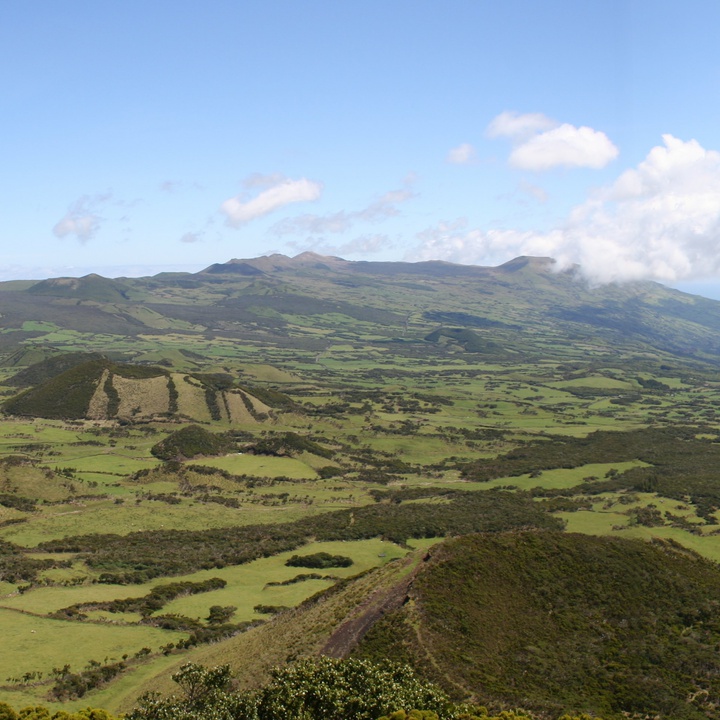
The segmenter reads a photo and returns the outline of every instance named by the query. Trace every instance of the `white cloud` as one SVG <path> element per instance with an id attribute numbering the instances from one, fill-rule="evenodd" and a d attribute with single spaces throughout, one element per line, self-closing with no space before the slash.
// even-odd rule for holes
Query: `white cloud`
<path id="1" fill-rule="evenodd" d="M 530 113 L 522 114 L 512 111 L 505 111 L 493 119 L 489 125 L 486 132 L 489 137 L 507 137 L 518 140 L 523 140 L 537 133 L 546 131 L 556 127 L 560 124 L 541 113 Z"/>
<path id="2" fill-rule="evenodd" d="M 415 193 L 407 186 L 401 189 L 388 191 L 361 210 L 353 211 L 342 211 L 323 216 L 307 214 L 285 219 L 274 225 L 271 231 L 277 235 L 305 234 L 318 235 L 344 233 L 358 223 L 376 223 L 399 215 L 400 211 L 396 206 L 415 197 Z"/>
<path id="3" fill-rule="evenodd" d="M 528 231 L 493 229 L 486 231 L 478 229 L 468 229 L 464 218 L 451 222 L 442 222 L 419 233 L 417 237 L 421 242 L 421 246 L 411 253 L 409 260 L 442 260 L 463 264 L 496 265 L 519 255 L 548 256 L 555 247 L 546 236 Z"/>
<path id="4" fill-rule="evenodd" d="M 584 167 L 600 169 L 617 157 L 619 151 L 604 133 L 585 126 L 579 128 L 568 124 L 563 124 L 558 127 L 536 135 L 520 145 L 514 148 L 510 156 L 510 164 L 518 168 L 539 171 L 559 166 L 570 167 Z"/>
<path id="5" fill-rule="evenodd" d="M 55 224 L 52 231 L 56 237 L 63 238 L 69 235 L 74 235 L 83 244 L 92 238 L 99 229 L 103 218 L 97 214 L 97 209 L 111 198 L 110 193 L 101 195 L 81 197 L 71 205 L 64 217 Z"/>
<path id="6" fill-rule="evenodd" d="M 305 178 L 297 180 L 283 179 L 259 193 L 254 198 L 247 200 L 242 194 L 222 202 L 221 209 L 226 216 L 226 223 L 234 227 L 238 227 L 252 220 L 270 213 L 284 206 L 292 203 L 314 201 L 320 197 L 322 188 L 320 184 Z"/>
<path id="7" fill-rule="evenodd" d="M 491 121 L 486 133 L 491 137 L 509 137 L 514 145 L 509 160 L 510 164 L 517 168 L 537 171 L 546 170 L 556 167 L 586 167 L 596 169 L 604 167 L 618 155 L 618 149 L 604 133 L 586 126 L 576 127 L 568 123 L 561 124 L 540 113 L 521 114 L 514 112 L 503 112 Z"/>
<path id="8" fill-rule="evenodd" d="M 453 164 L 467 164 L 471 162 L 475 155 L 475 149 L 470 143 L 464 143 L 450 150 L 446 158 L 446 162 Z"/>
<path id="9" fill-rule="evenodd" d="M 638 166 L 625 172 L 612 184 L 600 190 L 572 211 L 563 224 L 548 232 L 523 232 L 510 229 L 469 229 L 462 223 L 442 223 L 419 234 L 420 245 L 413 255 L 414 259 L 441 259 L 460 263 L 495 264 L 517 255 L 539 255 L 555 257 L 560 268 L 579 263 L 583 272 L 593 281 L 604 282 L 647 278 L 666 281 L 707 277 L 720 274 L 720 152 L 703 149 L 694 139 L 686 142 L 665 134 L 662 145 L 653 148 Z"/>
<path id="10" fill-rule="evenodd" d="M 53 233 L 58 237 L 62 238 L 68 235 L 73 234 L 83 243 L 88 241 L 97 231 L 100 225 L 100 218 L 94 215 L 74 216 L 66 216 L 53 226 Z"/>

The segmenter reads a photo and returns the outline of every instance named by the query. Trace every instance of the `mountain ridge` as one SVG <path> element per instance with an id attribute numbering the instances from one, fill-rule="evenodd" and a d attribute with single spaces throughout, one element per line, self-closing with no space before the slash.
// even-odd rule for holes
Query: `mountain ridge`
<path id="1" fill-rule="evenodd" d="M 356 347 L 391 343 L 396 352 L 445 354 L 485 347 L 502 348 L 507 357 L 567 357 L 567 348 L 584 342 L 590 352 L 671 354 L 720 365 L 720 303 L 677 291 L 650 281 L 592 286 L 577 268 L 558 270 L 552 258 L 521 256 L 496 267 L 462 265 L 433 260 L 415 263 L 354 261 L 306 252 L 292 258 L 278 254 L 251 259 L 234 258 L 191 274 L 161 273 L 151 277 L 107 279 L 97 275 L 41 281 L 23 290 L 9 288 L 1 292 L 0 352 L 9 356 L 29 342 L 63 346 L 57 342 L 57 331 L 132 338 L 137 349 L 149 338 L 177 334 L 194 338 L 215 338 L 311 353 L 320 353 L 351 338 Z M 465 331 L 479 333 L 479 340 L 470 343 L 432 342 L 433 332 L 448 339 Z M 119 358 L 130 361 L 143 354 L 123 348 Z"/>

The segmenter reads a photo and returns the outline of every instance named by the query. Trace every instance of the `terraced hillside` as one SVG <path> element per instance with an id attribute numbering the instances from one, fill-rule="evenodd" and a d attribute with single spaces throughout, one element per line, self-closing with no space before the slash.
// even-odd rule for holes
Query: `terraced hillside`
<path id="1" fill-rule="evenodd" d="M 58 355 L 30 367 L 7 380 L 10 385 L 21 385 L 37 380 L 41 381 L 4 403 L 4 411 L 12 415 L 60 419 L 121 420 L 180 419 L 201 421 L 256 422 L 269 416 L 270 407 L 243 389 L 233 386 L 233 378 L 229 376 L 174 373 L 164 368 L 114 363 L 101 356 L 88 359 L 82 354 Z"/>

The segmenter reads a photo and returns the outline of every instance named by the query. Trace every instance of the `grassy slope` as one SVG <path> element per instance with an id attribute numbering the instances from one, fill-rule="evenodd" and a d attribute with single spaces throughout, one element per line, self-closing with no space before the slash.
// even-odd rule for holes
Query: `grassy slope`
<path id="1" fill-rule="evenodd" d="M 120 711 L 130 709 L 136 697 L 148 690 L 171 692 L 174 686 L 169 677 L 184 662 L 191 661 L 209 665 L 229 663 L 243 687 L 257 687 L 269 680 L 271 668 L 292 660 L 320 653 L 332 635 L 343 622 L 355 619 L 374 602 L 378 604 L 397 586 L 413 574 L 424 555 L 425 550 L 419 550 L 404 559 L 389 563 L 371 573 L 360 576 L 306 601 L 299 608 L 280 614 L 265 624 L 217 645 L 194 650 L 145 684 L 135 689 L 132 695 L 123 699 L 118 707 Z"/>

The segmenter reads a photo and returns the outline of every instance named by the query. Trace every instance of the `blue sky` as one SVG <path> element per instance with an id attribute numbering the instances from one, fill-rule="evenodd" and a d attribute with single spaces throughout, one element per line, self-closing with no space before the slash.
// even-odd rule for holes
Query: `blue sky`
<path id="1" fill-rule="evenodd" d="M 397 1 L 264 0 L 146 1 L 6 0 L 0 6 L 0 104 L 0 279 L 100 273 L 108 276 L 150 274 L 168 269 L 197 270 L 215 262 L 276 252 L 293 255 L 306 250 L 362 260 L 441 260 L 494 265 L 520 254 L 551 255 L 563 266 L 579 262 L 593 281 L 651 278 L 712 294 L 720 273 L 720 52 L 717 48 L 720 2 L 651 0 Z"/>

